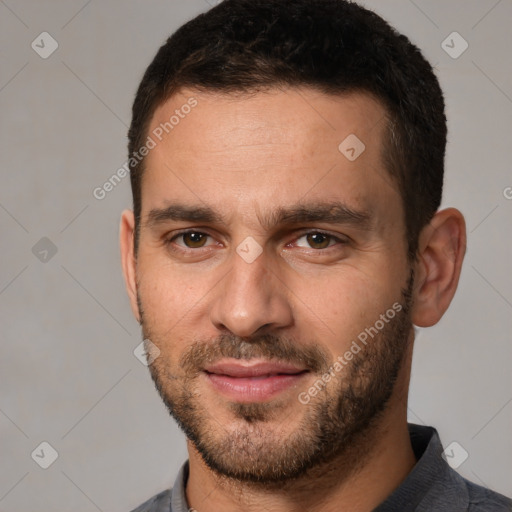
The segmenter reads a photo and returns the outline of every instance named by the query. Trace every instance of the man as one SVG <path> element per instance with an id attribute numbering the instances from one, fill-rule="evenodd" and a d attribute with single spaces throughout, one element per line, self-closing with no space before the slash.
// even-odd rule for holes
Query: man
<path id="1" fill-rule="evenodd" d="M 187 436 L 189 456 L 173 486 L 139 507 L 136 511 L 296 511 L 511 510 L 511 500 L 461 478 L 443 459 L 441 442 L 435 429 L 407 423 L 407 400 L 415 326 L 434 326 L 449 306 L 457 286 L 465 249 L 465 225 L 462 213 L 452 208 L 440 211 L 446 138 L 443 95 L 432 69 L 416 47 L 375 14 L 345 0 L 227 0 L 181 27 L 162 47 L 147 70 L 137 93 L 129 135 L 130 168 L 134 210 L 122 212 L 121 237 L 123 269 L 134 315 L 141 324 L 153 379 L 166 406 Z"/>

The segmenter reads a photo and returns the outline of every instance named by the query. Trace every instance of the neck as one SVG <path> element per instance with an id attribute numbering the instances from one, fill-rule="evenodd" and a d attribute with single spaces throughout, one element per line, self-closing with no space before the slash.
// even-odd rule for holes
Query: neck
<path id="1" fill-rule="evenodd" d="M 191 509 L 201 512 L 212 512 L 220 510 L 228 512 L 250 512 L 264 510 L 279 512 L 298 512 L 306 510 L 313 512 L 329 512 L 342 509 L 357 512 L 372 510 L 385 500 L 403 481 L 416 463 L 407 427 L 407 393 L 409 381 L 412 346 L 411 351 L 406 357 L 393 394 L 384 413 L 370 428 L 360 435 L 344 453 L 328 464 L 311 470 L 301 478 L 274 486 L 268 486 L 235 481 L 219 475 L 208 468 L 192 443 L 188 442 L 190 472 L 186 490 L 187 501 Z"/>

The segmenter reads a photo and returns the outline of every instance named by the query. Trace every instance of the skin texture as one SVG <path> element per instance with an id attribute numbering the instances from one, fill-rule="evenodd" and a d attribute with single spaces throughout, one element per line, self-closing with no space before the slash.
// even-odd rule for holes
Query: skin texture
<path id="1" fill-rule="evenodd" d="M 445 312 L 456 289 L 465 247 L 465 228 L 462 214 L 453 208 L 438 212 L 421 234 L 417 262 L 408 262 L 402 204 L 397 188 L 381 164 L 381 154 L 385 112 L 380 103 L 362 92 L 334 97 L 307 88 L 268 91 L 239 97 L 183 90 L 156 109 L 149 131 L 165 121 L 193 95 L 199 104 L 148 154 L 142 188 L 142 213 L 138 255 L 133 254 L 134 221 L 132 211 L 123 211 L 120 232 L 123 269 L 134 315 L 142 323 L 143 333 L 161 352 L 149 369 L 163 399 L 188 434 L 190 475 L 186 491 L 189 505 L 201 512 L 220 510 L 328 511 L 342 508 L 355 511 L 370 510 L 384 500 L 403 480 L 415 463 L 406 425 L 407 398 L 414 333 L 412 324 L 424 327 L 435 324 Z M 264 403 L 238 403 L 215 391 L 201 370 L 205 364 L 229 356 L 251 361 L 275 359 L 294 362 L 309 370 L 297 383 Z M 403 308 L 329 383 L 306 405 L 298 400 L 339 356 L 345 354 L 355 339 L 398 302 Z M 339 202 L 366 222 L 286 221 L 274 225 L 271 213 L 300 204 L 306 206 Z M 223 221 L 168 220 L 150 223 L 150 212 L 176 203 L 197 208 L 210 207 Z M 351 162 L 337 148 L 352 133 L 366 145 L 360 156 Z M 262 249 L 261 254 L 249 264 L 236 250 L 250 235 Z M 209 236 L 175 237 L 184 228 Z"/>

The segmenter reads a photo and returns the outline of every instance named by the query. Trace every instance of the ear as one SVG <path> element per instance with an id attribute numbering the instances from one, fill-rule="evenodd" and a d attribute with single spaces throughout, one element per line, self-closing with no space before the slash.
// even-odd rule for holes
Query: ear
<path id="1" fill-rule="evenodd" d="M 415 271 L 417 278 L 415 283 L 414 302 L 412 313 L 412 323 L 420 327 L 428 327 L 437 323 L 441 318 L 451 302 L 457 288 L 466 247 L 466 229 L 464 217 L 456 208 L 449 208 L 436 213 L 429 224 L 422 231 L 419 238 L 418 255 Z"/>
<path id="2" fill-rule="evenodd" d="M 132 311 L 136 319 L 140 324 L 140 314 L 137 302 L 136 264 L 136 260 L 134 252 L 134 213 L 130 210 L 123 210 L 120 225 L 120 244 L 122 267 L 126 287 L 130 301 Z"/>

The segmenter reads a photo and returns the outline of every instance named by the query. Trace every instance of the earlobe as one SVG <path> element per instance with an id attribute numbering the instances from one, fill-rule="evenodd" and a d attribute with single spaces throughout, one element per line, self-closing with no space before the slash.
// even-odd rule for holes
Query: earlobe
<path id="1" fill-rule="evenodd" d="M 121 215 L 120 228 L 120 245 L 122 269 L 127 292 L 130 300 L 132 311 L 136 319 L 140 324 L 140 314 L 137 301 L 136 263 L 134 251 L 134 213 L 130 210 L 124 210 Z"/>
<path id="2" fill-rule="evenodd" d="M 417 278 L 412 316 L 413 323 L 420 327 L 428 327 L 437 323 L 446 311 L 454 295 L 457 288 L 466 247 L 466 231 L 464 217 L 459 211 L 453 208 L 449 208 L 436 213 L 429 224 L 422 230 L 419 241 L 418 258 L 416 265 L 416 274 Z"/>

